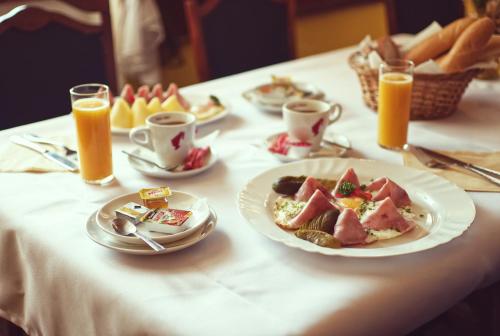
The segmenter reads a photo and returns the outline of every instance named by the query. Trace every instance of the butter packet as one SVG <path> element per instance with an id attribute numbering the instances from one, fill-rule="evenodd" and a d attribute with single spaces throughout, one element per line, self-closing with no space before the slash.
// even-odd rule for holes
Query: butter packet
<path id="1" fill-rule="evenodd" d="M 171 190 L 167 187 L 161 187 L 157 188 L 147 188 L 139 190 L 139 195 L 144 205 L 145 206 L 151 209 L 156 208 L 168 208 L 168 202 L 167 197 L 171 195 Z"/>
<path id="2" fill-rule="evenodd" d="M 150 209 L 147 208 L 139 204 L 132 202 L 130 202 L 126 204 L 115 210 L 115 214 L 117 217 L 132 221 L 132 222 L 137 223 L 142 216 L 147 213 Z"/>

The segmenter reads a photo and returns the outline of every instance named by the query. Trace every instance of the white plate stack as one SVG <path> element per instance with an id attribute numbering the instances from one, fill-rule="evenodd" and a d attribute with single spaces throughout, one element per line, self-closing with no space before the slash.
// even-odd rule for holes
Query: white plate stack
<path id="1" fill-rule="evenodd" d="M 165 247 L 162 251 L 154 251 L 141 240 L 134 236 L 124 236 L 117 233 L 112 226 L 112 220 L 116 217 L 115 210 L 130 202 L 141 204 L 141 200 L 138 193 L 132 193 L 120 196 L 110 201 L 93 214 L 88 219 L 86 227 L 89 237 L 98 244 L 123 253 L 143 255 L 150 255 L 170 253 L 176 251 L 186 248 L 198 242 L 203 239 L 215 229 L 217 218 L 215 211 L 209 207 L 205 200 L 191 194 L 173 190 L 171 196 L 168 197 L 169 207 L 175 209 L 194 211 L 192 215 L 183 225 L 186 229 L 179 233 L 173 234 L 169 234 L 157 232 L 147 231 L 141 224 L 137 225 L 137 229 Z"/>

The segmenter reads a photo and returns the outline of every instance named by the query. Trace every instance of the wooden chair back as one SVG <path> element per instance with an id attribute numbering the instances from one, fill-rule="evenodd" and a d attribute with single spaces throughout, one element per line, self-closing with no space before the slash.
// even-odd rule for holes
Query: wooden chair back
<path id="1" fill-rule="evenodd" d="M 2 113 L 0 120 L 0 130 L 54 117 L 69 113 L 71 109 L 69 90 L 72 86 L 84 83 L 98 82 L 107 84 L 116 93 L 116 78 L 108 0 L 97 0 L 83 1 L 73 0 L 66 2 L 78 10 L 67 12 L 65 7 L 48 10 L 36 3 L 23 5 L 19 5 L 0 17 L 0 93 L 0 101 Z"/>
<path id="2" fill-rule="evenodd" d="M 184 0 L 185 11 L 198 74 L 201 81 L 217 78 L 289 60 L 295 58 L 295 44 L 294 21 L 296 6 L 295 0 L 207 0 L 200 4 L 197 0 Z"/>
<path id="3" fill-rule="evenodd" d="M 465 15 L 464 10 L 463 0 L 448 0 L 444 1 L 428 0 L 421 0 L 417 1 L 411 0 L 383 0 L 386 7 L 389 29 L 391 34 L 402 33 L 409 33 L 416 34 L 434 21 L 436 21 L 443 26 Z"/>

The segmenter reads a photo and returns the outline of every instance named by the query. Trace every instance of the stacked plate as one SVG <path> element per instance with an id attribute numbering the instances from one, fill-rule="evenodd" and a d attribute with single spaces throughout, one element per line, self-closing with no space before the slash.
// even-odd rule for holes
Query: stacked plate
<path id="1" fill-rule="evenodd" d="M 324 99 L 324 94 L 322 90 L 311 84 L 300 82 L 295 82 L 288 85 L 274 83 L 264 84 L 244 92 L 242 96 L 258 108 L 266 112 L 275 113 L 281 113 L 283 104 L 296 99 Z"/>
<path id="2" fill-rule="evenodd" d="M 119 252 L 131 254 L 146 255 L 150 255 L 170 253 L 176 251 L 186 248 L 198 242 L 203 239 L 213 231 L 216 225 L 217 217 L 215 211 L 209 207 L 206 201 L 191 194 L 174 190 L 168 198 L 170 208 L 188 210 L 192 210 L 193 213 L 189 220 L 184 224 L 187 228 L 186 230 L 175 234 L 170 234 L 146 231 L 141 224 L 137 225 L 137 229 L 165 247 L 164 251 L 154 251 L 141 240 L 134 236 L 126 236 L 118 234 L 112 227 L 112 220 L 116 217 L 114 210 L 130 202 L 141 203 L 138 193 L 132 193 L 120 196 L 107 203 L 96 212 L 88 219 L 86 227 L 88 235 L 92 240 L 101 245 Z"/>

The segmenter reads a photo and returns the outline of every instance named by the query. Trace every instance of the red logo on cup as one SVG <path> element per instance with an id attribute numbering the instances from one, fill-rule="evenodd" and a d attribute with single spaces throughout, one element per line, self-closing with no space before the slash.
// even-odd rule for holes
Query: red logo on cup
<path id="1" fill-rule="evenodd" d="M 171 139 L 171 143 L 175 150 L 178 150 L 180 147 L 180 142 L 183 138 L 184 140 L 185 135 L 184 131 L 181 131 L 175 136 Z"/>
<path id="2" fill-rule="evenodd" d="M 313 125 L 311 129 L 312 129 L 312 131 L 315 136 L 319 134 L 319 132 L 320 128 L 324 121 L 324 119 L 322 118 L 320 119 Z"/>

